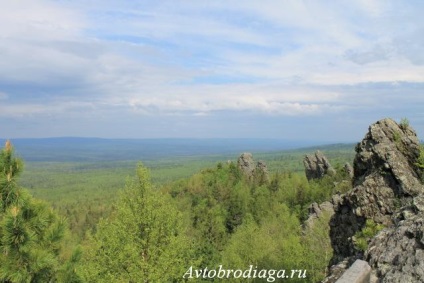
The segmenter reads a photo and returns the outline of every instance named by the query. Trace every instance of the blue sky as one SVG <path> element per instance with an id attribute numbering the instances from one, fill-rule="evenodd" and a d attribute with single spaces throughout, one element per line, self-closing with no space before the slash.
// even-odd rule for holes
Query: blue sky
<path id="1" fill-rule="evenodd" d="M 308 0 L 276 1 L 187 0 L 181 1 L 104 1 L 60 0 L 56 1 L 19 0 L 3 2 L 0 12 L 0 138 L 72 136 L 118 138 L 154 138 L 169 137 L 270 138 L 325 141 L 357 141 L 363 137 L 369 124 L 386 116 L 399 120 L 406 116 L 422 139 L 424 128 L 424 1 L 394 1 L 386 0 L 330 1 Z"/>

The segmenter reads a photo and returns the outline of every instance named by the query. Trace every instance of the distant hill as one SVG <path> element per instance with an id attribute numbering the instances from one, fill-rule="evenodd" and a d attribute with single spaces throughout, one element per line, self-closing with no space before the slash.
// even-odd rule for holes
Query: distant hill
<path id="1" fill-rule="evenodd" d="M 299 142 L 273 139 L 108 139 L 92 138 L 64 137 L 63 138 L 19 139 L 12 139 L 12 143 L 15 147 L 16 153 L 26 161 L 31 161 L 84 162 L 134 160 L 149 160 L 161 158 L 185 156 L 194 156 L 224 154 L 238 154 L 245 151 L 254 152 L 266 152 L 279 151 L 306 147 L 314 145 L 314 142 L 304 141 Z M 4 144 L 5 140 L 0 138 L 0 143 Z"/>

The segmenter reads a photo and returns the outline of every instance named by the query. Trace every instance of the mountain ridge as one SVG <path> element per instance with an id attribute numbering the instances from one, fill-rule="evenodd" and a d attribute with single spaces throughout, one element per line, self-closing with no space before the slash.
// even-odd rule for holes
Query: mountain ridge
<path id="1" fill-rule="evenodd" d="M 237 139 L 213 138 L 214 139 L 180 138 L 123 139 L 86 138 L 84 137 L 55 137 L 53 138 L 25 138 L 11 139 L 16 149 L 17 154 L 27 161 L 106 161 L 163 159 L 169 156 L 197 156 L 223 154 L 238 154 L 245 151 L 254 152 L 272 152 L 290 150 L 300 150 L 309 148 L 338 147 L 352 147 L 353 143 L 339 144 L 318 145 L 314 142 L 302 141 L 294 141 L 277 139 L 257 138 L 246 139 L 242 138 Z M 0 143 L 4 143 L 7 139 L 0 139 Z"/>

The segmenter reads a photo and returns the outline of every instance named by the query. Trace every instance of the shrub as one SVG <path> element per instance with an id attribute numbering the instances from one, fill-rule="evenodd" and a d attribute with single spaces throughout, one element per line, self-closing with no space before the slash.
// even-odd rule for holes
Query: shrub
<path id="1" fill-rule="evenodd" d="M 376 223 L 371 219 L 367 219 L 365 225 L 362 230 L 357 232 L 355 235 L 355 246 L 358 250 L 365 251 L 367 250 L 368 246 L 368 244 L 373 237 L 380 231 L 385 228 L 384 225 Z"/>
<path id="2" fill-rule="evenodd" d="M 403 118 L 401 119 L 399 124 L 402 129 L 405 129 L 409 127 L 409 120 L 407 118 Z"/>

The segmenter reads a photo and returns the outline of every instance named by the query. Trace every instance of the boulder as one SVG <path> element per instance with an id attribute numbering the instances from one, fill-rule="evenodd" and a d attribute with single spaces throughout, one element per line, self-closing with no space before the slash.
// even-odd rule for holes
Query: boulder
<path id="1" fill-rule="evenodd" d="M 371 268 L 367 262 L 362 260 L 357 259 L 353 264 L 336 282 L 337 283 L 369 283 L 371 278 Z"/>

